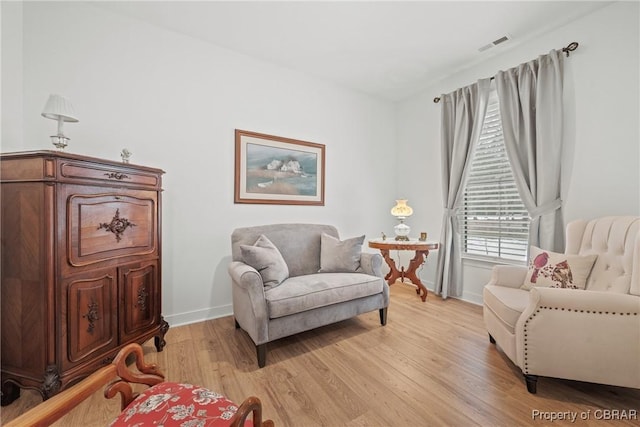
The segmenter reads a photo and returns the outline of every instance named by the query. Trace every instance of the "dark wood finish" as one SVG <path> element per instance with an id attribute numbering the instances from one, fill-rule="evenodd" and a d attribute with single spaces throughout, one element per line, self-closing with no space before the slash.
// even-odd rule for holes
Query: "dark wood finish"
<path id="1" fill-rule="evenodd" d="M 387 322 L 387 315 L 388 307 L 386 307 L 381 309 L 380 308 L 379 313 L 380 321 L 381 325 L 385 326 Z"/>
<path id="2" fill-rule="evenodd" d="M 416 286 L 416 292 L 424 302 L 427 296 L 427 290 L 415 272 L 425 262 L 430 250 L 437 250 L 440 244 L 433 242 L 411 241 L 373 240 L 369 242 L 369 247 L 379 249 L 390 270 L 385 277 L 389 285 L 394 284 L 398 278 L 403 282 L 406 276 L 412 284 Z M 389 254 L 389 250 L 406 250 L 415 251 L 415 256 L 411 259 L 407 270 L 402 266 L 399 270 L 394 260 Z"/>
<path id="3" fill-rule="evenodd" d="M 50 425 L 64 416 L 99 389 L 104 387 L 104 397 L 110 399 L 119 394 L 121 398 L 121 410 L 125 409 L 139 394 L 131 385 L 138 384 L 151 387 L 164 381 L 164 376 L 155 364 L 147 364 L 144 360 L 143 349 L 137 344 L 129 344 L 119 352 L 112 363 L 102 368 L 78 384 L 8 423 L 6 427 L 30 426 L 34 427 Z M 259 398 L 251 395 L 241 403 L 233 417 L 229 419 L 229 427 L 235 427 L 244 426 L 247 418 L 252 417 L 253 427 L 273 427 L 274 423 L 270 420 L 262 421 L 262 404 Z M 135 355 L 136 368 L 138 372 L 130 370 L 126 362 L 131 355 Z"/>
<path id="4" fill-rule="evenodd" d="M 532 394 L 536 394 L 537 392 L 537 384 L 538 376 L 534 375 L 524 375 L 526 383 L 527 391 Z"/>
<path id="5" fill-rule="evenodd" d="M 256 347 L 257 359 L 259 368 L 263 368 L 266 364 L 266 355 L 267 345 L 265 342 L 264 344 L 256 345 Z"/>
<path id="6" fill-rule="evenodd" d="M 47 399 L 107 364 L 125 344 L 134 342 L 142 343 L 155 336 L 158 350 L 162 349 L 168 325 L 161 316 L 161 170 L 55 151 L 38 151 L 0 154 L 1 212 L 1 362 L 2 405 L 7 405 L 19 396 L 20 388 L 34 389 Z"/>

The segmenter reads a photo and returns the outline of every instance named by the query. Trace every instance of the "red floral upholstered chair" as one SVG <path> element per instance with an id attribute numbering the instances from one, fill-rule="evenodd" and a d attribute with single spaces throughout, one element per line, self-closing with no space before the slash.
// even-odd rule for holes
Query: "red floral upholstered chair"
<path id="1" fill-rule="evenodd" d="M 120 393 L 122 412 L 111 422 L 110 427 L 136 427 L 160 425 L 165 427 L 178 426 L 221 427 L 221 426 L 274 427 L 271 420 L 262 421 L 262 409 L 260 400 L 256 397 L 248 397 L 239 406 L 220 394 L 199 386 L 172 382 L 164 382 L 164 378 L 155 365 L 144 364 L 142 348 L 137 344 L 130 344 L 122 349 L 111 364 L 99 370 L 78 384 L 56 395 L 19 417 L 8 423 L 5 427 L 20 426 L 47 426 L 60 418 L 107 383 L 104 394 L 109 399 Z M 140 373 L 130 371 L 125 362 L 130 353 L 136 355 L 136 366 Z M 139 394 L 134 392 L 130 384 L 143 384 L 151 387 Z"/>

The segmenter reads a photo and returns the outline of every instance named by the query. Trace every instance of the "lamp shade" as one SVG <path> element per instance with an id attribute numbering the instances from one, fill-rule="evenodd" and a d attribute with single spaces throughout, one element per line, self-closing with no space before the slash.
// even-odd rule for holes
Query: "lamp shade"
<path id="1" fill-rule="evenodd" d="M 78 122 L 78 119 L 71 103 L 67 98 L 57 94 L 51 94 L 46 103 L 42 112 L 43 117 L 55 120 L 61 120 L 65 122 Z"/>
<path id="2" fill-rule="evenodd" d="M 411 216 L 413 212 L 413 209 L 407 205 L 407 199 L 400 199 L 396 200 L 396 204 L 391 210 L 391 214 L 396 217 L 401 218 L 405 218 Z"/>

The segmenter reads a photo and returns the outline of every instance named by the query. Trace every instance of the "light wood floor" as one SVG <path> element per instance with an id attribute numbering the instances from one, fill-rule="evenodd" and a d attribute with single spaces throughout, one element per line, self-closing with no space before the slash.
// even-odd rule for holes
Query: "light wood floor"
<path id="1" fill-rule="evenodd" d="M 168 380 L 199 384 L 222 393 L 238 403 L 250 395 L 258 396 L 264 404 L 264 416 L 273 420 L 277 426 L 495 426 L 548 425 L 552 423 L 532 419 L 533 411 L 566 412 L 578 414 L 576 423 L 553 421 L 552 425 L 606 425 L 599 410 L 640 410 L 640 390 L 542 378 L 538 381 L 538 395 L 527 393 L 520 371 L 489 341 L 483 325 L 481 308 L 455 299 L 442 300 L 431 294 L 423 304 L 410 286 L 397 284 L 391 287 L 391 303 L 386 327 L 379 326 L 378 311 L 269 344 L 266 368 L 257 369 L 254 345 L 243 331 L 235 329 L 233 319 L 229 317 L 169 329 L 165 350 L 157 355 L 151 341 L 144 345 L 147 360 L 160 365 Z M 61 426 L 104 426 L 117 414 L 119 401 L 106 401 L 99 392 L 54 425 Z M 18 400 L 2 409 L 0 420 L 4 423 L 40 402 L 37 393 L 26 390 Z M 614 426 L 639 425 L 640 420 L 608 422 Z M 581 414 L 588 414 L 589 420 L 580 420 Z"/>

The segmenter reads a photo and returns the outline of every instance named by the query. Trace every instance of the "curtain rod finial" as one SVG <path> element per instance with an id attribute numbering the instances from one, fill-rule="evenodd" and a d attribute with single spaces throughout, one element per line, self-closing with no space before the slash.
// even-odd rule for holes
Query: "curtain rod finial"
<path id="1" fill-rule="evenodd" d="M 570 53 L 570 52 L 575 51 L 578 47 L 579 46 L 578 42 L 571 42 L 569 45 L 563 48 L 562 47 L 562 52 L 566 53 L 566 56 L 569 57 Z"/>
<path id="2" fill-rule="evenodd" d="M 440 97 L 435 97 L 433 100 L 434 103 L 439 103 L 440 101 Z"/>

